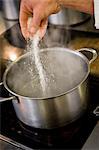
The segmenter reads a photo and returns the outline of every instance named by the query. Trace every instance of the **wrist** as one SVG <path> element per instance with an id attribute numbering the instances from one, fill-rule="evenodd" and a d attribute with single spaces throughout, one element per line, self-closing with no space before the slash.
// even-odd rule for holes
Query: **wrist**
<path id="1" fill-rule="evenodd" d="M 69 8 L 75 9 L 79 11 L 89 13 L 89 14 L 93 14 L 93 1 L 95 0 L 78 0 L 80 1 L 74 0 L 57 0 L 61 6 Z"/>
<path id="2" fill-rule="evenodd" d="M 58 2 L 60 5 L 64 7 L 64 5 L 68 7 L 70 5 L 71 5 L 73 0 L 58 0 Z"/>

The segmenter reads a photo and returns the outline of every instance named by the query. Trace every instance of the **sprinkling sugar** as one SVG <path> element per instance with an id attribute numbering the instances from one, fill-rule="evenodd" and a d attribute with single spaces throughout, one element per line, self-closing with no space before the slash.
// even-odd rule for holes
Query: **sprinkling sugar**
<path id="1" fill-rule="evenodd" d="M 28 49 L 31 53 L 33 57 L 35 64 L 36 67 L 38 72 L 40 83 L 40 84 L 42 88 L 43 94 L 45 92 L 47 84 L 46 86 L 46 74 L 44 68 L 43 70 L 43 66 L 41 62 L 39 52 L 40 50 L 38 45 L 39 45 L 40 38 L 39 37 L 39 32 L 37 32 L 34 36 L 30 38 L 30 43 L 31 43 L 28 47 Z"/>

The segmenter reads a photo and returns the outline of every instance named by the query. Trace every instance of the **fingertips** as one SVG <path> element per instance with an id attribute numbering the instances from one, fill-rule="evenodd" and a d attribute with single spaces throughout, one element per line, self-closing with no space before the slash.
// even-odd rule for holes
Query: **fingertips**
<path id="1" fill-rule="evenodd" d="M 28 27 L 23 24 L 21 22 L 20 24 L 22 35 L 25 37 L 23 38 L 27 38 L 29 35 L 27 28 Z"/>
<path id="2" fill-rule="evenodd" d="M 31 19 L 30 24 L 28 29 L 30 30 L 28 30 L 31 36 L 34 36 L 34 33 L 35 35 L 38 30 L 40 26 L 41 21 L 41 19 L 42 21 L 41 16 L 37 10 L 34 10 L 33 13 L 33 17 Z"/>
<path id="3" fill-rule="evenodd" d="M 48 23 L 48 19 L 44 19 L 41 24 L 40 28 L 39 29 L 39 33 L 41 40 L 43 38 L 46 32 Z"/>
<path id="4" fill-rule="evenodd" d="M 30 33 L 33 35 L 37 32 L 37 28 L 35 27 L 31 27 L 30 29 Z"/>
<path id="5" fill-rule="evenodd" d="M 43 19 L 43 22 L 41 16 L 39 15 L 40 14 L 35 12 L 33 15 L 33 17 L 29 17 L 24 11 L 21 11 L 20 14 L 20 24 L 22 33 L 25 39 L 27 39 L 34 36 L 39 29 L 39 34 L 40 38 L 43 38 L 46 32 L 48 21 L 47 19 Z"/>

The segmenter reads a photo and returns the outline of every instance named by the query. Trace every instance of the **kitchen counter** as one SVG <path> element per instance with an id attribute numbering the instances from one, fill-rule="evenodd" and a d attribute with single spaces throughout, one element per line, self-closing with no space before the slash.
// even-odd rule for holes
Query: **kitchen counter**
<path id="1" fill-rule="evenodd" d="M 99 150 L 99 122 L 98 122 L 91 134 L 84 145 L 82 149 L 83 150 Z"/>
<path id="2" fill-rule="evenodd" d="M 4 136 L 0 134 L 0 149 L 3 150 L 33 150 L 31 149 L 30 148 L 23 145 L 12 140 L 11 139 Z"/>

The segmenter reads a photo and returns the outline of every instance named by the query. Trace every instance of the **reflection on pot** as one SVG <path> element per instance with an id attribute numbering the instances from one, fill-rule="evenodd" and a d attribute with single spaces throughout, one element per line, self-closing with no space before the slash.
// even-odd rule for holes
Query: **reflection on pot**
<path id="1" fill-rule="evenodd" d="M 17 47 L 10 44 L 7 40 L 8 39 L 2 38 L 0 40 L 1 40 L 0 51 L 2 60 L 3 59 L 14 61 L 21 55 L 23 54 L 23 49 Z"/>

